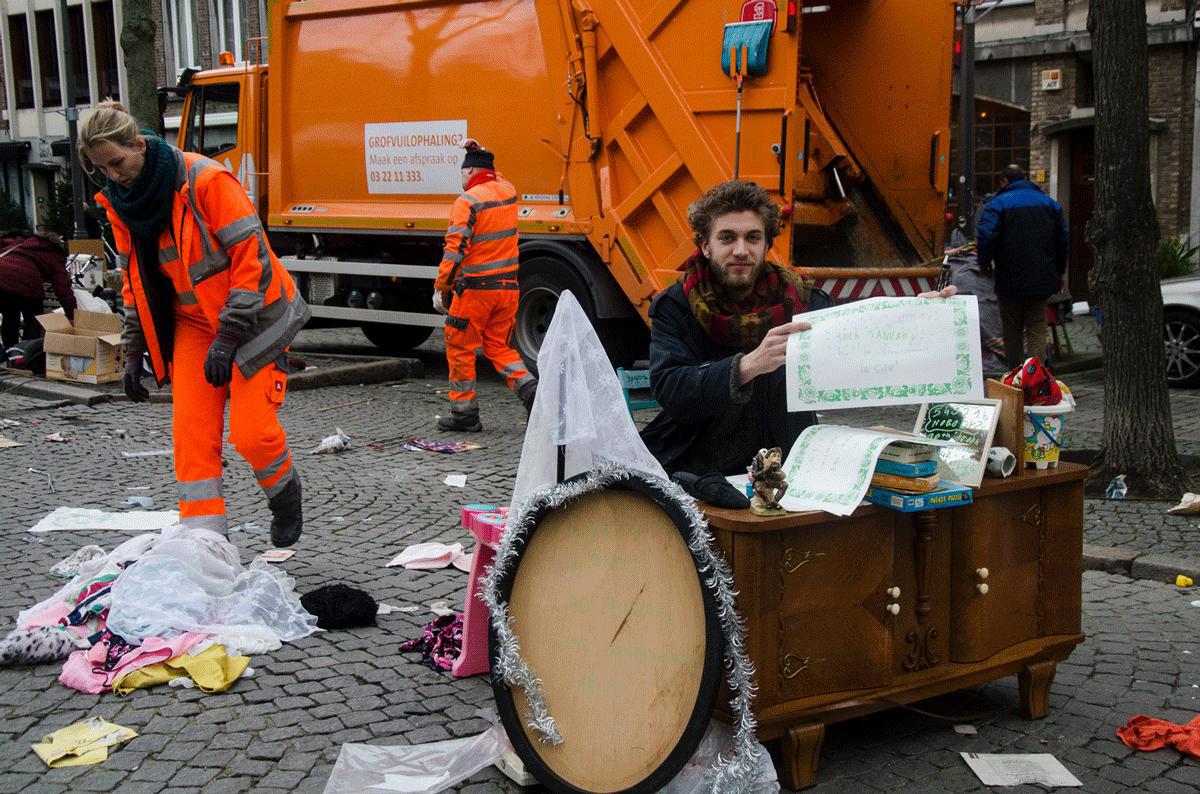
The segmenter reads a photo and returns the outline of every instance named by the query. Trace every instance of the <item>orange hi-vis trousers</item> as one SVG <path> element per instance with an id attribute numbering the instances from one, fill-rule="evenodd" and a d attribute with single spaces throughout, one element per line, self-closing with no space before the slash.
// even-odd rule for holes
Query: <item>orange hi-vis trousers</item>
<path id="1" fill-rule="evenodd" d="M 498 372 L 505 377 L 510 391 L 533 379 L 520 356 L 508 343 L 514 326 L 519 294 L 516 289 L 467 289 L 454 298 L 445 322 L 444 331 L 449 371 L 449 393 L 452 414 L 478 416 L 478 405 L 476 397 L 476 352 L 480 347 Z"/>
<path id="2" fill-rule="evenodd" d="M 286 394 L 286 373 L 272 362 L 247 379 L 235 365 L 232 380 L 226 387 L 213 387 L 204 379 L 204 361 L 214 336 L 210 331 L 186 320 L 176 319 L 172 372 L 174 459 L 179 492 L 180 524 L 224 532 L 227 527 L 222 474 L 222 445 L 226 402 L 229 401 L 229 441 L 254 470 L 256 478 L 268 497 L 275 496 L 295 476 L 285 434 L 276 415 Z"/>

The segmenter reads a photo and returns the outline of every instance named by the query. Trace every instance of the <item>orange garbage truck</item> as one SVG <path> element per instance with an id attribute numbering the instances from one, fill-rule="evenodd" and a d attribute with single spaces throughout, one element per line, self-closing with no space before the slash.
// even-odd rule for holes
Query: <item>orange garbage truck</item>
<path id="1" fill-rule="evenodd" d="M 372 342 L 394 350 L 416 347 L 443 323 L 429 304 L 451 203 L 460 190 L 461 141 L 475 137 L 495 153 L 498 168 L 518 189 L 521 296 L 513 344 L 532 365 L 561 290 L 571 289 L 592 320 L 614 363 L 625 366 L 645 351 L 649 305 L 672 282 L 695 245 L 686 220 L 687 206 L 709 187 L 738 175 L 776 193 L 786 221 L 772 255 L 811 275 L 838 299 L 914 292 L 929 285 L 937 270 L 922 265 L 941 256 L 949 160 L 955 0 L 741 0 L 280 0 L 273 4 L 268 65 L 259 59 L 185 76 L 179 145 L 229 165 L 259 207 L 277 253 L 296 278 L 317 322 L 361 325 Z M 761 51 L 726 51 L 728 23 L 759 22 Z"/>

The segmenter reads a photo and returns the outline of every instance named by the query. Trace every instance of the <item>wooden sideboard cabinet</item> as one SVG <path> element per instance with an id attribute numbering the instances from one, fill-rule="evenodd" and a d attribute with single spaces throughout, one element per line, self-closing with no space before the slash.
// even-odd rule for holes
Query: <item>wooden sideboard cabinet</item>
<path id="1" fill-rule="evenodd" d="M 783 739 L 781 781 L 795 789 L 814 785 L 825 725 L 1014 674 L 1018 676 L 1021 714 L 1028 719 L 1044 718 L 1056 665 L 1081 641 L 1082 514 L 1085 467 L 1061 462 L 1057 469 L 1029 470 L 1007 480 L 986 479 L 969 506 L 906 514 L 866 505 L 845 518 L 817 512 L 758 518 L 749 512 L 706 508 L 711 528 L 733 571 L 741 613 L 746 620 L 748 650 L 757 670 L 759 692 L 755 706 L 761 740 Z"/>

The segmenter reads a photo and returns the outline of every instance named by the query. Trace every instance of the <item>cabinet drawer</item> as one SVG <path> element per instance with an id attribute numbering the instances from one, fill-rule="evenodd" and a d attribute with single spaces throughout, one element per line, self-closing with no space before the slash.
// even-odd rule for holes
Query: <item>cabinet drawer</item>
<path id="1" fill-rule="evenodd" d="M 893 586 L 893 516 L 874 516 L 825 527 L 812 527 L 780 533 L 779 564 L 778 638 L 774 671 L 760 670 L 760 677 L 775 673 L 780 700 L 886 685 L 891 675 L 893 615 L 888 611 L 888 589 Z"/>
<path id="2" fill-rule="evenodd" d="M 1039 560 L 1045 518 L 1040 489 L 1026 491 L 978 500 L 970 510 L 954 511 L 951 578 L 951 659 L 957 662 L 973 662 L 985 660 L 1004 648 L 1038 636 Z"/>

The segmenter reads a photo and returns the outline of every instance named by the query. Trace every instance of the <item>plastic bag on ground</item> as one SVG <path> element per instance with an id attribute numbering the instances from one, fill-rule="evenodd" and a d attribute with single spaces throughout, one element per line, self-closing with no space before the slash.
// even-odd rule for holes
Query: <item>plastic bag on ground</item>
<path id="1" fill-rule="evenodd" d="M 717 720 L 712 720 L 700 744 L 690 760 L 671 782 L 661 789 L 659 794 L 708 794 L 711 790 L 710 774 L 720 755 L 733 752 L 734 747 L 733 736 L 728 725 Z M 762 762 L 757 771 L 752 787 L 746 790 L 754 794 L 774 794 L 780 791 L 777 773 L 766 750 L 762 748 L 761 758 Z"/>
<path id="2" fill-rule="evenodd" d="M 513 509 L 524 502 L 532 492 L 557 482 L 557 447 L 566 445 L 565 478 L 596 468 L 600 460 L 617 463 L 657 478 L 666 479 L 666 473 L 642 441 L 630 415 L 616 374 L 594 330 L 575 297 L 567 290 L 560 294 L 553 317 L 538 355 L 539 379 L 536 399 L 529 418 L 512 498 Z"/>
<path id="3" fill-rule="evenodd" d="M 134 643 L 153 636 L 169 639 L 188 631 L 218 633 L 239 627 L 266 628 L 284 642 L 298 639 L 316 631 L 316 618 L 303 609 L 291 577 L 258 558 L 246 570 L 240 563 L 236 548 L 217 532 L 180 526 L 165 529 L 153 547 L 127 568 L 113 585 L 108 629 Z"/>
<path id="4" fill-rule="evenodd" d="M 325 794 L 358 794 L 365 791 L 382 792 L 401 792 L 405 794 L 433 794 L 449 789 L 499 760 L 504 752 L 506 739 L 503 727 L 495 723 L 490 729 L 474 736 L 411 746 L 380 746 L 361 744 L 344 744 L 324 790 Z"/>

